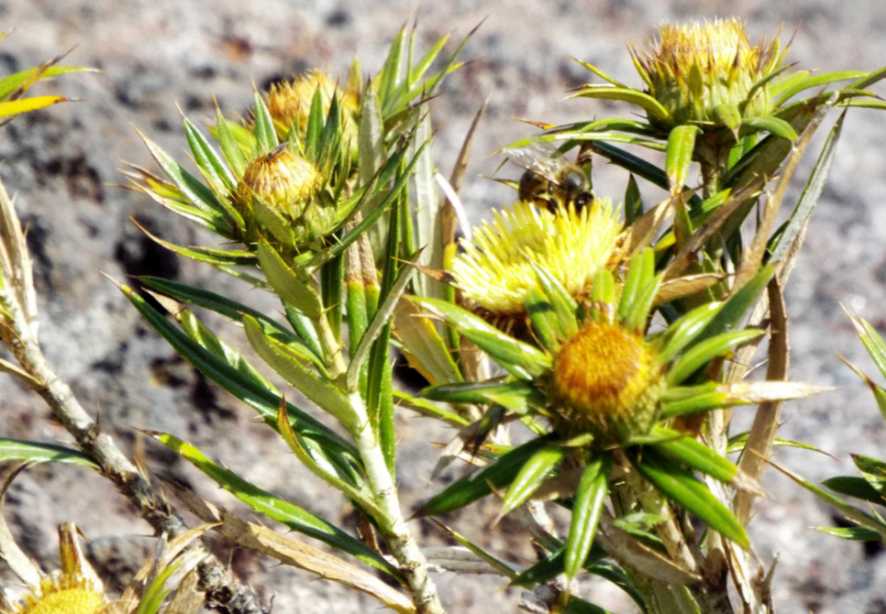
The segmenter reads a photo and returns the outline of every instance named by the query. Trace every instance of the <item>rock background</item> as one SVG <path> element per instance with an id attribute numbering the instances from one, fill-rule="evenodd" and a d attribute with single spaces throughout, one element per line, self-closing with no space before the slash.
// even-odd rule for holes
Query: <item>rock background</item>
<path id="1" fill-rule="evenodd" d="M 265 487 L 301 502 L 335 521 L 348 523 L 339 499 L 323 490 L 240 404 L 208 384 L 146 327 L 101 272 L 117 278 L 150 272 L 228 292 L 236 288 L 210 271 L 171 257 L 145 239 L 128 220 L 132 216 L 178 243 L 198 240 L 196 233 L 142 198 L 119 188 L 121 162 L 149 162 L 133 128 L 139 127 L 177 156 L 185 156 L 176 104 L 198 120 L 210 115 L 214 96 L 229 116 L 248 106 L 252 88 L 317 65 L 339 75 L 358 52 L 366 70 L 378 68 L 391 35 L 415 11 L 425 45 L 447 31 L 459 36 L 489 17 L 463 53 L 472 63 L 451 77 L 435 105 L 438 161 L 448 170 L 474 110 L 488 97 L 490 107 L 475 148 L 475 163 L 463 194 L 475 220 L 508 196 L 484 177 L 495 169 L 494 148 L 527 133 L 514 116 L 563 120 L 611 111 L 599 103 L 562 101 L 564 91 L 587 77 L 569 58 L 584 57 L 629 82 L 636 82 L 623 44 L 640 41 L 662 21 L 734 14 L 745 17 L 754 36 L 769 35 L 779 22 L 793 39 L 792 59 L 811 69 L 875 68 L 886 59 L 886 5 L 876 0 L 788 2 L 761 0 L 644 2 L 624 0 L 605 2 L 364 2 L 108 0 L 0 0 L 0 29 L 16 31 L 0 48 L 0 73 L 33 65 L 75 45 L 69 62 L 101 68 L 102 73 L 62 79 L 53 88 L 81 100 L 0 128 L 0 178 L 16 193 L 36 263 L 43 338 L 50 359 L 106 428 L 149 427 L 185 436 Z M 795 378 L 839 387 L 836 392 L 785 409 L 783 436 L 806 440 L 836 455 L 839 461 L 808 453 L 779 452 L 783 463 L 819 479 L 848 467 L 848 451 L 875 453 L 886 444 L 886 431 L 867 392 L 836 358 L 838 352 L 870 368 L 840 307 L 841 302 L 885 329 L 886 301 L 886 158 L 881 154 L 886 132 L 882 114 L 851 112 L 830 181 L 809 233 L 807 250 L 788 287 Z M 775 600 L 781 612 L 882 612 L 886 607 L 886 559 L 879 551 L 821 536 L 810 527 L 834 523 L 829 511 L 772 471 L 765 481 L 769 496 L 752 528 L 764 559 L 779 555 Z M 132 517 L 125 501 L 97 477 L 73 468 L 44 466 L 29 470 L 9 493 L 7 513 L 27 550 L 54 566 L 55 523 L 75 520 L 91 539 L 91 554 L 104 569 L 124 581 L 148 548 L 147 526 Z M 232 563 L 250 581 L 276 596 L 276 612 L 362 612 L 377 605 L 300 573 L 238 552 Z M 408 505 L 426 494 L 435 441 L 445 441 L 447 434 L 426 421 L 402 415 L 401 479 Z M 0 434 L 17 437 L 65 439 L 39 400 L 5 377 L 0 382 Z M 454 578 L 446 573 L 438 578 L 452 612 L 514 611 L 518 596 L 493 578 Z M 173 457 L 148 444 L 149 465 L 191 483 L 200 493 L 231 506 L 233 502 Z M 486 541 L 504 555 L 519 559 L 527 548 L 505 527 Z M 601 167 L 596 174 L 597 191 L 619 197 L 624 187 L 618 175 Z M 628 608 L 615 590 L 595 584 L 587 588 L 594 600 L 624 612 Z M 474 537 L 488 533 L 478 514 L 462 515 L 459 526 Z M 423 527 L 428 543 L 439 538 Z"/>

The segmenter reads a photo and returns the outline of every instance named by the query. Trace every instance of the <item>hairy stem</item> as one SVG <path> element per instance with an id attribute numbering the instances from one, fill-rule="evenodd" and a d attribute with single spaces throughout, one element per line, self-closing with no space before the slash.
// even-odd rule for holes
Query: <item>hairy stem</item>
<path id="1" fill-rule="evenodd" d="M 351 404 L 358 417 L 358 425 L 354 431 L 357 447 L 362 458 L 369 483 L 377 505 L 385 516 L 381 529 L 407 583 L 419 614 L 443 614 L 444 610 L 439 598 L 435 584 L 428 574 L 428 562 L 409 530 L 400 506 L 394 478 L 385 459 L 377 434 L 372 424 L 361 396 L 355 392 L 350 395 Z"/>

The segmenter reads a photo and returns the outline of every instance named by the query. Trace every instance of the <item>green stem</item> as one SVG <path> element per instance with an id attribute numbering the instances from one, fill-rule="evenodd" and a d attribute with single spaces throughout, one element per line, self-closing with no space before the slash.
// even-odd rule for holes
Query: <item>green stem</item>
<path id="1" fill-rule="evenodd" d="M 401 510 L 394 478 L 386 460 L 376 432 L 369 417 L 365 403 L 359 393 L 355 392 L 348 396 L 357 418 L 357 425 L 353 432 L 373 496 L 379 508 L 385 517 L 379 520 L 380 528 L 393 555 L 397 562 L 411 592 L 418 614 L 445 614 L 439 598 L 436 587 L 428 572 L 428 562 L 411 533 Z"/>

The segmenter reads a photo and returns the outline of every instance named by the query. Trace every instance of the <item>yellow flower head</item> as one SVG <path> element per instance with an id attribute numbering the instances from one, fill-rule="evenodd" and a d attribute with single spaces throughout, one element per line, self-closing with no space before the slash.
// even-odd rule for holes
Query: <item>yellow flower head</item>
<path id="1" fill-rule="evenodd" d="M 358 101 L 353 92 L 341 90 L 323 71 L 313 70 L 291 81 L 276 83 L 272 85 L 267 94 L 267 106 L 279 135 L 285 137 L 293 126 L 297 126 L 302 132 L 306 128 L 314 94 L 319 91 L 324 113 L 328 112 L 333 97 L 337 96 L 339 103 L 346 112 L 353 113 L 358 110 Z"/>
<path id="2" fill-rule="evenodd" d="M 679 25 L 668 24 L 661 27 L 656 38 L 646 51 L 630 49 L 635 66 L 646 84 L 648 92 L 670 112 L 674 125 L 694 121 L 722 124 L 723 104 L 739 108 L 742 117 L 751 117 L 765 114 L 769 108 L 770 102 L 766 86 L 758 87 L 749 98 L 754 86 L 778 69 L 781 64 L 785 50 L 776 38 L 769 43 L 751 44 L 742 22 L 737 19 L 718 19 Z"/>
<path id="3" fill-rule="evenodd" d="M 606 265 L 616 248 L 621 225 L 609 201 L 596 200 L 580 210 L 560 206 L 552 211 L 521 201 L 508 210 L 494 212 L 493 220 L 475 228 L 472 239 L 461 242 L 465 251 L 455 259 L 451 272 L 467 303 L 495 315 L 512 316 L 525 313 L 525 304 L 528 296 L 538 283 L 533 263 L 549 272 L 576 298 L 586 293 L 590 281 L 600 268 Z"/>
<path id="4" fill-rule="evenodd" d="M 31 592 L 25 596 L 19 605 L 10 612 L 0 612 L 0 614 L 101 614 L 108 604 L 105 597 L 102 583 L 84 556 L 77 538 L 77 529 L 71 522 L 59 526 L 59 550 L 61 562 L 61 569 L 52 575 L 41 578 L 39 585 L 30 587 Z"/>
<path id="5" fill-rule="evenodd" d="M 655 417 L 655 408 L 662 385 L 662 370 L 654 351 L 641 334 L 626 329 L 615 323 L 588 321 L 573 337 L 563 344 L 555 356 L 551 378 L 553 395 L 557 402 L 557 417 L 561 426 L 570 431 L 591 431 L 604 442 L 624 441 L 629 435 L 647 433 Z"/>
<path id="6" fill-rule="evenodd" d="M 304 211 L 308 202 L 322 188 L 323 178 L 316 166 L 287 147 L 283 145 L 269 153 L 258 157 L 248 165 L 236 189 L 234 200 L 248 218 L 256 200 L 293 220 L 300 217 Z"/>

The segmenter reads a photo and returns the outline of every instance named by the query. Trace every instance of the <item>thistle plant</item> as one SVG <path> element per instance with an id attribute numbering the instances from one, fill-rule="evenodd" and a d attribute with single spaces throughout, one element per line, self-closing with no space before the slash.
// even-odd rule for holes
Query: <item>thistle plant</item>
<path id="1" fill-rule="evenodd" d="M 250 111 L 235 119 L 218 108 L 205 129 L 186 116 L 181 123 L 192 164 L 180 162 L 143 134 L 158 169 L 128 167 L 129 186 L 216 239 L 209 245 L 181 245 L 148 233 L 158 244 L 276 298 L 278 310 L 268 313 L 208 289 L 152 276 L 119 288 L 156 332 L 201 373 L 249 407 L 286 443 L 296 461 L 354 508 L 359 535 L 249 481 L 176 433 L 144 431 L 255 512 L 281 526 L 265 527 L 173 486 L 177 499 L 226 540 L 369 595 L 393 611 L 438 614 L 445 610 L 430 572 L 438 567 L 496 574 L 528 590 L 521 605 L 529 612 L 600 612 L 578 581 L 588 572 L 617 584 L 644 613 L 772 611 L 771 568 L 755 554 L 747 529 L 780 421 L 781 403 L 818 393 L 823 386 L 789 381 L 788 318 L 783 292 L 822 190 L 848 107 L 884 107 L 871 88 L 886 70 L 815 74 L 794 68 L 780 40 L 753 44 L 736 19 L 663 27 L 648 45 L 628 48 L 644 86 L 632 89 L 589 63 L 585 67 L 608 84 L 578 88 L 576 97 L 619 100 L 640 107 L 647 119 L 604 118 L 545 128 L 509 148 L 551 146 L 550 160 L 589 169 L 587 157 L 607 159 L 626 172 L 623 199 L 575 193 L 553 176 L 543 199 L 526 199 L 522 180 L 511 181 L 520 199 L 474 229 L 467 227 L 458 194 L 479 112 L 448 181 L 435 168 L 429 105 L 465 43 L 444 54 L 445 36 L 419 57 L 412 29 L 397 33 L 381 70 L 366 78 L 356 61 L 344 80 L 315 70 L 255 93 Z M 97 468 L 132 499 L 159 534 L 193 536 L 146 475 L 120 452 L 48 367 L 36 341 L 33 285 L 21 228 L 2 190 L 0 333 L 19 363 L 0 366 L 41 393 L 76 439 L 79 451 L 46 443 L 0 440 L 0 458 L 33 461 L 57 460 Z M 424 548 L 410 526 L 398 490 L 396 411 L 417 412 L 454 428 L 436 470 L 464 461 L 472 470 L 420 504 L 416 516 L 445 516 L 489 496 L 502 499 L 497 519 L 515 516 L 540 555 L 532 562 L 493 552 L 437 518 L 439 527 L 460 547 Z M 13 612 L 55 612 L 35 605 L 42 597 L 75 589 L 99 612 L 111 603 L 83 563 L 73 563 L 76 538 L 64 532 L 63 570 L 70 580 L 51 581 L 24 565 L 18 575 L 36 592 Z M 140 612 L 156 611 L 168 596 L 170 565 L 194 566 L 208 605 L 224 611 L 262 612 L 255 602 L 219 604 L 200 571 L 215 560 L 189 542 L 187 552 L 165 557 L 129 602 Z M 788 188 L 815 134 L 832 110 L 839 110 L 800 196 L 790 203 Z M 881 470 L 866 459 L 863 480 L 827 482 L 831 491 L 856 496 L 880 492 Z M 253 355 L 243 355 L 200 317 L 201 309 L 222 317 L 243 333 Z M 429 384 L 417 393 L 399 387 L 392 367 L 396 349 Z M 736 434 L 730 416 L 742 406 L 757 406 L 751 430 Z M 766 376 L 750 377 L 750 364 L 766 342 Z M 638 182 L 663 190 L 661 202 L 647 208 Z M 840 507 L 863 531 L 878 517 Z M 882 345 L 866 327 L 865 339 L 877 358 Z M 549 511 L 566 510 L 569 525 L 557 526 Z M 649 148 L 657 157 L 650 161 L 623 147 Z M 6 557 L 17 550 L 9 539 L 0 541 Z"/>
<path id="2" fill-rule="evenodd" d="M 132 187 L 182 216 L 205 227 L 236 248 L 189 247 L 160 242 L 180 254 L 212 265 L 278 297 L 287 323 L 205 290 L 160 279 L 141 279 L 145 287 L 164 302 L 177 321 L 177 327 L 128 286 L 121 287 L 147 320 L 202 372 L 252 406 L 277 431 L 305 467 L 349 499 L 372 532 L 377 531 L 384 549 L 379 552 L 295 503 L 279 499 L 218 466 L 191 445 L 163 432 L 154 435 L 250 506 L 291 529 L 303 532 L 351 555 L 409 592 L 363 588 L 397 611 L 440 612 L 442 608 L 424 556 L 409 529 L 396 490 L 396 442 L 390 345 L 391 317 L 403 292 L 412 284 L 422 235 L 409 182 L 418 164 L 427 164 L 426 143 L 417 136 L 429 126 L 426 102 L 446 74 L 456 68 L 454 53 L 438 72 L 429 70 L 446 42 L 443 38 L 419 61 L 410 60 L 415 34 L 403 32 L 395 40 L 382 71 L 363 82 L 356 64 L 346 90 L 336 86 L 332 78 L 315 71 L 256 95 L 253 110 L 245 121 L 228 121 L 219 110 L 211 130 L 215 143 L 185 117 L 184 132 L 201 177 L 192 175 L 149 139 L 144 140 L 166 177 L 161 178 L 146 169 L 131 168 Z M 286 395 L 204 325 L 188 306 L 208 308 L 241 324 L 252 347 L 263 363 L 341 427 L 343 435 L 289 402 Z M 381 259 L 375 257 L 369 229 L 381 236 Z"/>

